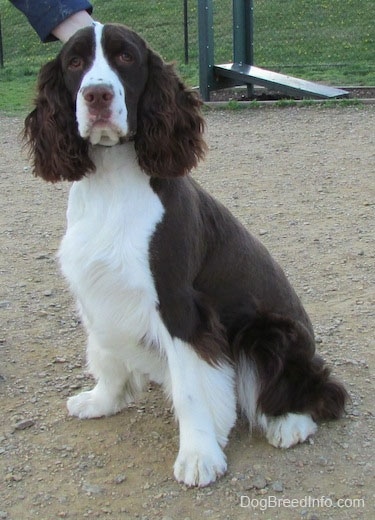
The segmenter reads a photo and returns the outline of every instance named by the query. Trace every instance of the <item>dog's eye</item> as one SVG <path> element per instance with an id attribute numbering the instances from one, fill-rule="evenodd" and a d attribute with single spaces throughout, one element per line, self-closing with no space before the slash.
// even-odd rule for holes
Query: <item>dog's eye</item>
<path id="1" fill-rule="evenodd" d="M 69 61 L 69 65 L 68 66 L 70 70 L 77 70 L 82 68 L 84 63 L 82 58 L 78 57 L 74 57 Z"/>
<path id="2" fill-rule="evenodd" d="M 126 65 L 131 64 L 134 62 L 134 58 L 133 55 L 128 52 L 122 52 L 117 57 L 119 62 Z"/>

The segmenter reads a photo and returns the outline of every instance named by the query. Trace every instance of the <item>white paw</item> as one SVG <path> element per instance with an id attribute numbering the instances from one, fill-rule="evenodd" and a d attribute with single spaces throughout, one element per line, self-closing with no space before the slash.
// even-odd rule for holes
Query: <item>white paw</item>
<path id="1" fill-rule="evenodd" d="M 219 477 L 225 474 L 227 468 L 226 459 L 224 453 L 217 444 L 210 446 L 208 450 L 188 449 L 181 449 L 174 465 L 174 475 L 177 481 L 185 484 L 188 486 L 195 486 L 204 487 L 215 481 Z"/>
<path id="2" fill-rule="evenodd" d="M 117 402 L 105 395 L 101 395 L 95 388 L 92 390 L 83 392 L 68 399 L 67 404 L 68 411 L 70 415 L 75 416 L 81 419 L 96 418 L 115 414 L 121 410 L 122 406 Z"/>
<path id="3" fill-rule="evenodd" d="M 271 418 L 267 417 L 267 425 L 266 436 L 269 443 L 275 447 L 288 448 L 299 443 L 303 443 L 305 440 L 316 432 L 317 426 L 310 416 L 311 415 L 289 413 L 284 416 L 275 418 Z"/>

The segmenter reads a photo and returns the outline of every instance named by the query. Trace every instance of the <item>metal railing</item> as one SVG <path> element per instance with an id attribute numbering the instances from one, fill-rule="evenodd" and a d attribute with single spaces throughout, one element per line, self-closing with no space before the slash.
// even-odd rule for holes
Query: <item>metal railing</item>
<path id="1" fill-rule="evenodd" d="M 325 81 L 329 70 L 330 82 L 337 85 L 359 84 L 368 85 L 375 84 L 375 65 L 374 58 L 375 36 L 375 25 L 372 20 L 373 0 L 332 0 L 323 3 L 319 0 L 284 0 L 280 3 L 273 0 L 254 0 L 254 19 L 252 52 L 257 65 L 274 71 L 296 75 L 310 80 Z M 206 0 L 137 0 L 115 1 L 93 0 L 95 18 L 103 22 L 120 22 L 129 25 L 142 35 L 167 61 L 175 61 L 184 79 L 194 86 L 198 83 L 198 9 Z M 23 70 L 25 75 L 33 74 L 45 60 L 54 56 L 59 44 L 41 44 L 21 13 L 16 10 L 8 0 L 0 0 L 0 13 L 2 21 L 1 40 L 4 69 Z M 214 63 L 224 63 L 233 59 L 233 41 L 243 37 L 242 30 L 232 33 L 232 15 L 242 17 L 242 0 L 235 1 L 234 11 L 231 0 L 212 0 L 214 26 Z M 246 33 L 253 28 L 243 24 Z"/>

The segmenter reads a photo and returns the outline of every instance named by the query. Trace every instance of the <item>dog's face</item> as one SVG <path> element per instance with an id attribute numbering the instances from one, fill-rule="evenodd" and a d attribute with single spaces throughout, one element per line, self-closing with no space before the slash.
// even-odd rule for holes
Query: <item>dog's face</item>
<path id="1" fill-rule="evenodd" d="M 123 26 L 111 25 L 110 28 L 97 23 L 92 27 L 85 28 L 74 35 L 64 47 L 61 56 L 61 65 L 65 83 L 68 89 L 76 103 L 76 115 L 79 133 L 82 138 L 87 139 L 93 144 L 110 145 L 117 144 L 121 138 L 128 138 L 136 133 L 137 115 L 137 107 L 139 98 L 145 87 L 148 75 L 147 58 L 148 54 L 145 42 L 134 32 Z"/>
<path id="2" fill-rule="evenodd" d="M 90 146 L 101 145 L 112 146 L 133 138 L 139 165 L 144 172 L 153 177 L 174 177 L 188 174 L 204 155 L 206 147 L 203 137 L 204 121 L 200 110 L 201 102 L 197 94 L 185 86 L 176 73 L 173 66 L 164 62 L 138 34 L 125 26 L 116 24 L 95 24 L 77 32 L 64 46 L 56 58 L 42 67 L 38 80 L 38 91 L 34 109 L 25 119 L 25 136 L 33 163 L 33 172 L 48 181 L 55 182 L 62 180 L 77 181 L 94 172 L 96 167 L 90 156 Z"/>

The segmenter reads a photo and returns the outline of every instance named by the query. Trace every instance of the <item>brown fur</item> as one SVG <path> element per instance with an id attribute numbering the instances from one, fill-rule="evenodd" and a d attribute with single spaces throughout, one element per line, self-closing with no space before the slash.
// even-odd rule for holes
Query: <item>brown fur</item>
<path id="1" fill-rule="evenodd" d="M 38 94 L 35 102 L 36 108 L 26 117 L 24 135 L 27 142 L 32 160 L 34 174 L 41 177 L 45 180 L 53 183 L 64 180 L 71 181 L 76 181 L 91 172 L 95 171 L 95 167 L 88 154 L 89 144 L 79 136 L 75 118 L 75 106 L 74 101 L 66 87 L 63 76 L 60 57 L 56 59 L 44 65 L 40 71 L 37 88 Z"/>
<path id="2" fill-rule="evenodd" d="M 203 139 L 204 121 L 200 111 L 201 103 L 199 96 L 183 85 L 176 74 L 173 65 L 165 64 L 158 55 L 150 51 L 148 60 L 149 68 L 148 82 L 141 98 L 138 113 L 138 128 L 135 140 L 135 146 L 141 168 L 151 176 L 162 177 L 174 177 L 188 174 L 204 156 L 206 149 L 206 145 Z"/>

